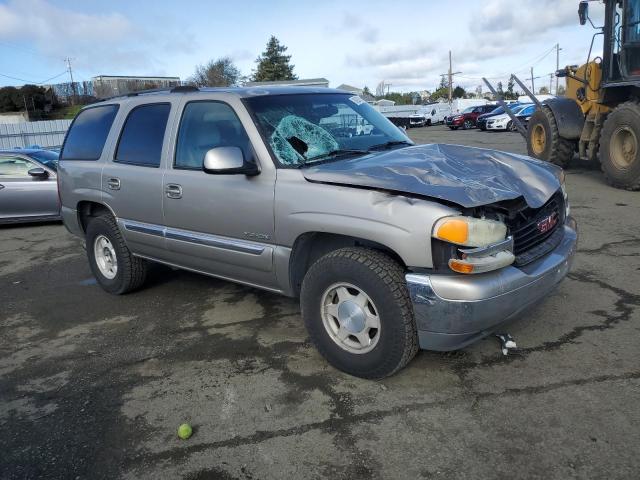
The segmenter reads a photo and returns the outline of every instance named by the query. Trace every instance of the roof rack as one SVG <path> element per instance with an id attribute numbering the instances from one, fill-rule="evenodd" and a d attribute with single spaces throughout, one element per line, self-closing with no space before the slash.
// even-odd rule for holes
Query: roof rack
<path id="1" fill-rule="evenodd" d="M 141 95 L 159 93 L 179 93 L 196 92 L 201 90 L 199 88 L 191 85 L 179 85 L 174 87 L 168 88 L 163 88 L 149 89 L 136 91 L 121 95 L 116 95 L 102 99 L 98 100 L 96 103 L 107 101 L 120 98 L 135 97 Z"/>

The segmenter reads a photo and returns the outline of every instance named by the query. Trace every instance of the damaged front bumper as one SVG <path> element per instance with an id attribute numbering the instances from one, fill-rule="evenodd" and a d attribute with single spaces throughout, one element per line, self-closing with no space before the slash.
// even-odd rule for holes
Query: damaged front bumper
<path id="1" fill-rule="evenodd" d="M 575 221 L 570 216 L 565 223 L 563 239 L 555 249 L 543 257 L 523 267 L 510 266 L 491 272 L 475 275 L 447 274 L 406 274 L 406 279 L 417 325 L 420 347 L 427 350 L 446 351 L 460 349 L 492 333 L 499 327 L 548 295 L 567 274 L 571 266 L 577 243 L 577 230 Z"/>

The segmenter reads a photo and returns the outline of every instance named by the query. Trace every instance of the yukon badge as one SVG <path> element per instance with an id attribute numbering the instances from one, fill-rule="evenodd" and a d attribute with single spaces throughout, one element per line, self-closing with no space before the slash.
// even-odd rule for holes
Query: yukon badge
<path id="1" fill-rule="evenodd" d="M 558 220 L 558 215 L 556 211 L 547 217 L 546 217 L 537 223 L 537 227 L 540 232 L 544 234 L 550 231 L 557 224 Z"/>
<path id="2" fill-rule="evenodd" d="M 262 233 L 258 233 L 250 232 L 245 231 L 244 233 L 243 231 L 244 236 L 254 239 L 259 240 L 268 240 L 271 238 L 270 235 Z"/>

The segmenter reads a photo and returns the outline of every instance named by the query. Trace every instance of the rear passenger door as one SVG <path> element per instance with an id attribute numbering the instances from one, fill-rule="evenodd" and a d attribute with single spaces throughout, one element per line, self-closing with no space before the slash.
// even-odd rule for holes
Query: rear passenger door
<path id="1" fill-rule="evenodd" d="M 247 283 L 268 287 L 275 285 L 275 275 L 273 271 L 274 203 L 275 171 L 274 165 L 260 165 L 249 137 L 248 130 L 255 136 L 259 136 L 246 111 L 240 104 L 234 108 L 226 102 L 214 100 L 199 100 L 185 102 L 175 137 L 175 155 L 165 174 L 163 195 L 167 247 L 173 263 L 204 272 Z M 203 161 L 207 150 L 221 146 L 235 146 L 242 150 L 245 160 L 254 161 L 261 167 L 261 173 L 252 177 L 241 174 L 208 174 L 203 171 Z M 242 122 L 238 114 L 243 116 Z"/>
<path id="2" fill-rule="evenodd" d="M 164 257 L 165 247 L 163 235 L 162 192 L 162 184 L 163 170 L 161 166 L 167 151 L 166 133 L 172 109 L 172 101 L 150 102 L 145 97 L 146 103 L 140 100 L 127 106 L 121 105 L 123 112 L 118 122 L 119 135 L 111 154 L 102 171 L 102 182 L 103 200 L 113 211 L 129 247 L 136 254 L 159 258 Z"/>

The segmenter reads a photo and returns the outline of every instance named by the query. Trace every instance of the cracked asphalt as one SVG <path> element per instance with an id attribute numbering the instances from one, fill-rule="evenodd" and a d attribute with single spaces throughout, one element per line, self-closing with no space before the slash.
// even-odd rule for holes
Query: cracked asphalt
<path id="1" fill-rule="evenodd" d="M 144 290 L 118 298 L 104 293 L 94 282 L 80 241 L 70 236 L 60 224 L 1 227 L 0 236 L 0 479 L 51 478 L 319 479 L 512 478 L 638 478 L 640 462 L 640 193 L 610 189 L 599 172 L 577 165 L 566 172 L 572 211 L 579 223 L 580 245 L 571 274 L 544 303 L 526 312 L 507 328 L 519 345 L 518 355 L 502 357 L 494 337 L 452 354 L 421 352 L 401 373 L 377 383 L 350 377 L 329 367 L 309 344 L 295 300 L 197 275 L 157 266 Z M 450 131 L 442 126 L 410 130 L 415 141 L 457 143 L 525 153 L 525 146 L 519 134 Z M 195 426 L 192 439 L 178 440 L 175 429 L 185 421 Z"/>

